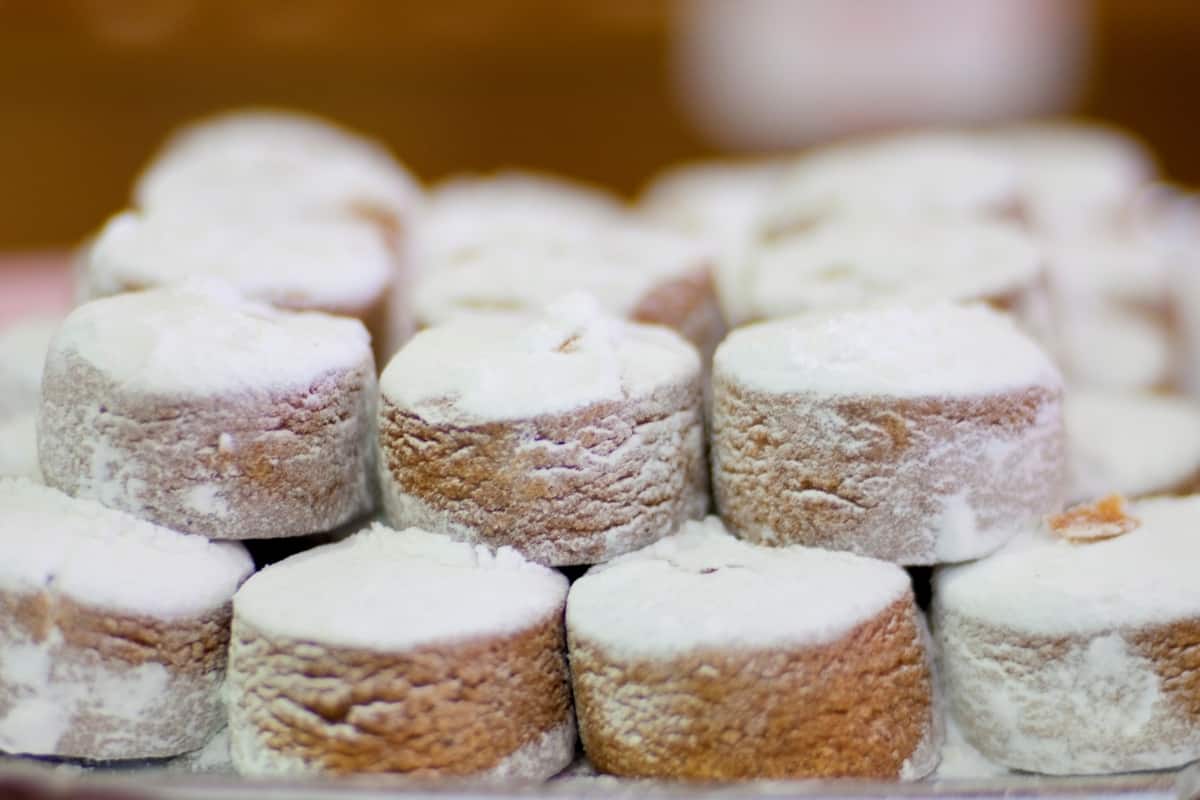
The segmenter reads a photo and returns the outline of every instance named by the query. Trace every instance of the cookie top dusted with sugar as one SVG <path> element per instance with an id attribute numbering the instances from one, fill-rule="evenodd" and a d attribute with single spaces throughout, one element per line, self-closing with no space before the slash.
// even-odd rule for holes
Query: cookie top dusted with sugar
<path id="1" fill-rule="evenodd" d="M 751 320 L 774 318 L 807 311 L 858 308 L 866 306 L 1009 299 L 1033 286 L 1042 274 L 1040 253 L 1030 237 L 1014 225 L 986 220 L 963 220 L 951 225 L 918 218 L 886 221 L 852 218 L 827 222 L 812 229 L 763 241 L 747 251 L 738 277 L 740 308 L 731 309 L 735 318 Z"/>
<path id="2" fill-rule="evenodd" d="M 439 324 L 455 317 L 491 310 L 534 311 L 567 293 L 578 291 L 593 296 L 606 312 L 619 316 L 633 316 L 647 296 L 666 283 L 708 269 L 711 254 L 705 245 L 691 237 L 626 221 L 591 224 L 559 224 L 543 221 L 536 227 L 498 225 L 474 238 L 470 247 L 457 248 L 429 266 L 414 290 L 413 303 L 418 321 L 425 325 Z"/>
<path id="3" fill-rule="evenodd" d="M 716 517 L 686 524 L 680 532 L 647 547 L 590 570 L 571 587 L 566 618 L 571 634 L 624 656 L 657 659 L 678 657 L 699 650 L 755 650 L 822 645 L 832 643 L 910 594 L 906 572 L 894 564 L 841 552 L 802 547 L 768 548 L 734 539 Z"/>
<path id="4" fill-rule="evenodd" d="M 901 307 L 798 316 L 744 327 L 729 334 L 714 356 L 714 381 L 731 381 L 751 390 L 773 393 L 809 393 L 833 396 L 936 397 L 953 396 L 980 396 L 1039 387 L 1060 388 L 1062 379 L 1046 354 L 1007 317 L 986 307 L 942 304 L 919 307 Z"/>
<path id="5" fill-rule="evenodd" d="M 256 218 L 361 214 L 373 218 L 385 215 L 393 224 L 407 219 L 420 204 L 420 192 L 416 182 L 380 144 L 314 116 L 285 111 L 247 110 L 216 115 L 179 129 L 167 141 L 137 181 L 134 191 L 134 205 L 145 210 L 173 209 L 213 216 L 222 221 L 248 217 Z"/>
<path id="6" fill-rule="evenodd" d="M 378 524 L 341 542 L 308 550 L 262 570 L 243 586 L 234 599 L 235 619 L 265 635 L 370 651 L 401 651 L 425 646 L 451 644 L 525 631 L 562 609 L 568 584 L 562 573 L 530 563 L 508 547 L 493 551 L 414 528 L 397 531 Z"/>
<path id="7" fill-rule="evenodd" d="M 781 179 L 765 213 L 764 229 L 775 232 L 804 227 L 825 219 L 842 216 L 944 218 L 1011 216 L 1019 204 L 1019 175 L 1014 165 L 995 148 L 968 135 L 949 132 L 924 132 L 903 134 L 833 145 L 812 152 L 796 161 Z"/>
<path id="8" fill-rule="evenodd" d="M 698 380 L 700 361 L 696 350 L 678 335 L 664 328 L 631 323 L 604 314 L 593 299 L 576 293 L 550 305 L 544 314 L 496 314 L 465 317 L 422 331 L 394 356 L 379 379 L 383 399 L 430 422 L 473 423 L 521 419 L 572 411 L 595 403 L 617 402 Z"/>
<path id="9" fill-rule="evenodd" d="M 252 561 L 242 544 L 212 542 L 201 536 L 180 533 L 22 479 L 0 479 L 0 582 L 0 591 L 24 594 L 47 591 L 67 596 L 78 603 L 97 609 L 163 619 L 194 617 L 219 608 L 229 601 L 240 583 L 253 571 Z"/>
<path id="10" fill-rule="evenodd" d="M 292 309 L 318 308 L 354 314 L 380 300 L 392 282 L 394 258 L 377 229 L 358 220 L 329 218 L 308 220 L 244 218 L 212 225 L 178 209 L 141 213 L 127 210 L 111 218 L 94 240 L 87 255 L 85 277 L 88 296 L 95 298 L 130 290 L 176 285 L 196 275 L 225 281 L 251 300 Z"/>
<path id="11" fill-rule="evenodd" d="M 1050 534 L 1047 530 L 1029 531 L 1001 551 L 982 561 L 940 569 L 936 577 L 935 596 L 943 609 L 993 625 L 1046 636 L 1088 635 L 1123 628 L 1160 625 L 1200 616 L 1200 585 L 1195 581 L 1194 566 L 1200 558 L 1200 497 L 1147 499 L 1130 505 L 1127 513 L 1134 523 L 1132 529 L 1116 537 L 1082 543 Z"/>
<path id="12" fill-rule="evenodd" d="M 225 284 L 196 281 L 182 286 L 129 293 L 92 301 L 76 308 L 64 321 L 52 343 L 47 363 L 80 359 L 126 391 L 160 396 L 193 398 L 238 392 L 307 389 L 314 379 L 332 373 L 357 369 L 371 358 L 369 335 L 359 321 L 316 313 L 286 312 L 243 300 Z"/>

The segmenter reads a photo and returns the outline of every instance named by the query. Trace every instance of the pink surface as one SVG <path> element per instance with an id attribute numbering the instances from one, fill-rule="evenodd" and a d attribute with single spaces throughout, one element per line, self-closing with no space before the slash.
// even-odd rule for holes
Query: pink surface
<path id="1" fill-rule="evenodd" d="M 20 253 L 0 255 L 0 327 L 27 316 L 38 316 L 65 312 L 71 307 L 72 293 L 72 282 L 70 272 L 70 254 L 56 251 L 52 252 Z"/>

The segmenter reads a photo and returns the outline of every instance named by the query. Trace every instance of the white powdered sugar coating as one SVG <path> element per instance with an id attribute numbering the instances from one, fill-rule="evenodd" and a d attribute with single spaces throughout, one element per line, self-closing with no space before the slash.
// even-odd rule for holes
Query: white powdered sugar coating
<path id="1" fill-rule="evenodd" d="M 1200 553 L 1200 497 L 1151 499 L 1133 504 L 1127 512 L 1141 524 L 1121 537 L 1079 544 L 1055 538 L 1045 531 L 1029 532 L 986 561 L 939 569 L 934 578 L 933 618 L 949 702 L 967 740 L 987 758 L 1011 768 L 1058 774 L 1108 773 L 1173 767 L 1200 757 L 1200 729 L 1191 713 L 1186 674 L 1190 631 L 1200 614 L 1200 594 L 1191 569 Z"/>
<path id="2" fill-rule="evenodd" d="M 1188 398 L 1146 394 L 1080 390 L 1067 393 L 1064 405 L 1064 420 L 1068 437 L 1069 475 L 1068 498 L 1075 500 L 1094 499 L 1115 491 L 1131 497 L 1190 488 L 1190 484 L 1200 478 L 1200 403 Z"/>
<path id="3" fill-rule="evenodd" d="M 1025 634 L 1054 636 L 1097 635 L 1116 629 L 1161 625 L 1200 616 L 1200 585 L 1194 579 L 1194 565 L 1200 557 L 1200 537 L 1195 534 L 1200 521 L 1200 496 L 1143 500 L 1130 505 L 1128 513 L 1141 524 L 1125 535 L 1084 545 L 1074 544 L 1041 531 L 1027 532 L 986 560 L 939 569 L 935 581 L 935 596 L 942 608 L 970 619 Z"/>
<path id="4" fill-rule="evenodd" d="M 234 287 L 249 300 L 295 309 L 318 308 L 353 313 L 379 301 L 392 280 L 393 256 L 380 232 L 365 222 L 349 219 L 239 219 L 208 225 L 191 214 L 171 210 L 148 213 L 123 212 L 110 219 L 93 242 L 87 254 L 86 280 L 89 297 L 107 296 L 131 289 L 177 285 L 196 275 L 221 280 Z"/>
<path id="5" fill-rule="evenodd" d="M 675 659 L 700 649 L 757 649 L 819 645 L 834 642 L 905 595 L 910 583 L 904 570 L 892 564 L 845 553 L 800 547 L 766 548 L 734 539 L 714 516 L 700 522 L 687 522 L 681 531 L 643 549 L 593 568 L 570 587 L 566 619 L 570 634 L 598 644 L 619 658 Z"/>
<path id="6" fill-rule="evenodd" d="M 740 275 L 745 308 L 736 311 L 742 319 L 767 319 L 798 313 L 886 304 L 897 305 L 952 301 L 1008 299 L 1015 293 L 1029 289 L 1040 277 L 1041 255 L 1031 239 L 1014 225 L 984 220 L 965 220 L 948 226 L 925 220 L 878 221 L 850 219 L 832 221 L 809 230 L 765 241 L 747 251 Z"/>
<path id="7" fill-rule="evenodd" d="M 240 299 L 227 285 L 191 282 L 183 286 L 124 294 L 85 303 L 68 316 L 54 340 L 47 360 L 80 358 L 126 390 L 173 397 L 205 397 L 221 393 L 307 388 L 314 380 L 331 373 L 355 369 L 370 353 L 369 336 L 360 321 L 319 314 L 279 311 Z"/>
<path id="8" fill-rule="evenodd" d="M 425 325 L 437 324 L 461 315 L 473 315 L 483 311 L 532 311 L 571 291 L 592 295 L 603 309 L 617 316 L 631 316 L 649 293 L 667 282 L 689 276 L 707 268 L 712 258 L 708 248 L 700 239 L 623 220 L 587 221 L 576 223 L 539 219 L 536 225 L 494 225 L 471 235 L 468 241 L 441 254 L 426 252 L 417 258 L 424 263 L 412 299 L 418 321 Z"/>
<path id="9" fill-rule="evenodd" d="M 49 345 L 61 322 L 61 317 L 32 317 L 17 321 L 0 330 L 0 419 L 37 408 L 40 395 L 42 372 Z"/>
<path id="10" fill-rule="evenodd" d="M 1072 233 L 1099 228 L 1112 223 L 1114 215 L 1128 206 L 1137 191 L 1155 177 L 1156 169 L 1151 154 L 1138 140 L 1116 129 L 1076 123 L 1030 123 L 996 129 L 984 135 L 986 141 L 1002 150 L 1016 164 L 1020 177 L 1023 200 L 1033 222 L 1039 227 L 1052 234 Z"/>
<path id="11" fill-rule="evenodd" d="M 755 390 L 776 393 L 802 392 L 821 395 L 914 397 L 927 396 L 977 396 L 1032 387 L 1058 387 L 1062 381 L 1047 355 L 1005 315 L 982 306 L 957 306 L 943 304 L 913 308 L 885 308 L 799 316 L 745 327 L 731 332 L 714 355 L 714 375 Z"/>
<path id="12" fill-rule="evenodd" d="M 134 190 L 135 206 L 149 210 L 176 210 L 203 215 L 215 221 L 255 218 L 343 215 L 376 210 L 399 220 L 410 216 L 421 200 L 415 180 L 393 159 L 383 146 L 314 117 L 287 112 L 245 111 L 225 114 L 200 121 L 175 133 L 139 178 Z"/>
<path id="13" fill-rule="evenodd" d="M 764 216 L 767 229 L 778 230 L 832 216 L 956 218 L 1002 214 L 1011 210 L 1017 197 L 1018 177 L 1015 167 L 994 148 L 965 134 L 948 132 L 924 132 L 839 144 L 814 151 L 798 160 L 783 176 Z"/>
<path id="14" fill-rule="evenodd" d="M 0 549 L 0 590 L 21 594 L 51 590 L 93 608 L 165 619 L 193 617 L 219 608 L 228 602 L 243 579 L 252 572 L 252 560 L 241 544 L 211 542 L 204 537 L 179 533 L 21 479 L 0 479 Z"/>
<path id="15" fill-rule="evenodd" d="M 528 562 L 508 547 L 493 551 L 413 528 L 399 532 L 378 524 L 343 541 L 309 550 L 264 569 L 244 584 L 234 599 L 234 616 L 267 636 L 291 638 L 323 645 L 388 652 L 516 633 L 537 625 L 563 604 L 567 588 L 566 578 L 558 572 Z"/>
<path id="16" fill-rule="evenodd" d="M 380 378 L 381 395 L 397 407 L 416 413 L 428 422 L 471 422 L 511 420 L 570 411 L 594 403 L 644 396 L 659 388 L 693 381 L 701 368 L 697 351 L 677 334 L 664 328 L 626 322 L 606 315 L 591 297 L 575 293 L 548 305 L 541 315 L 499 314 L 464 317 L 420 332 L 390 361 Z"/>
<path id="17" fill-rule="evenodd" d="M 24 477 L 39 483 L 43 480 L 38 458 L 36 426 L 37 414 L 33 412 L 26 412 L 7 419 L 0 419 L 0 477 Z"/>
<path id="18" fill-rule="evenodd" d="M 75 754 L 97 759 L 128 758 L 144 754 L 165 755 L 172 753 L 158 750 L 158 745 L 139 732 L 136 727 L 170 707 L 169 694 L 170 673 L 163 664 L 151 660 L 135 666 L 96 659 L 91 663 L 62 657 L 64 642 L 61 631 L 55 628 L 39 641 L 21 631 L 0 638 L 0 687 L 13 693 L 15 700 L 0 717 L 0 751 L 11 753 L 57 754 L 61 739 L 70 732 L 76 715 L 81 711 L 103 716 L 113 729 L 89 754 Z"/>

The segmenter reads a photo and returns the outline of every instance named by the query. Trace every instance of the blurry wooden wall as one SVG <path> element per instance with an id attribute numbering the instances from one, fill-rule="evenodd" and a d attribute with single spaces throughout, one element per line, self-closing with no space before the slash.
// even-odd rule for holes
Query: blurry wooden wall
<path id="1" fill-rule="evenodd" d="M 242 104 L 292 105 L 323 113 L 383 138 L 422 178 L 433 179 L 456 170 L 521 165 L 557 170 L 632 191 L 659 165 L 712 152 L 679 114 L 669 81 L 666 48 L 673 6 L 669 0 L 91 0 L 0 0 L 0 250 L 54 246 L 74 241 L 122 205 L 133 175 L 169 127 L 200 114 Z M 1200 66 L 1200 4 L 1183 0 L 1097 0 L 1092 79 L 1082 111 L 1139 129 L 1160 152 L 1168 171 L 1186 181 L 1200 182 L 1200 149 L 1194 146 Z"/>

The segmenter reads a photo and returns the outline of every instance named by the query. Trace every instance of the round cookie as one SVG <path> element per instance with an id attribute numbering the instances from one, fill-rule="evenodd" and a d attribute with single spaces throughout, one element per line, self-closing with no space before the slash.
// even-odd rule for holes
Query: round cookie
<path id="1" fill-rule="evenodd" d="M 1022 202 L 1028 220 L 1043 232 L 1056 236 L 1101 231 L 1119 222 L 1134 203 L 1138 194 L 1156 175 L 1155 160 L 1144 144 L 1126 132 L 1102 125 L 1061 122 L 1041 122 L 1012 125 L 994 129 L 983 135 L 983 139 L 1003 152 L 1016 166 L 1020 178 Z"/>
<path id="2" fill-rule="evenodd" d="M 1136 393 L 1072 390 L 1067 393 L 1064 407 L 1069 459 L 1068 499 L 1074 501 L 1095 499 L 1114 491 L 1132 497 L 1156 494 L 1191 493 L 1200 483 L 1200 404 L 1189 398 Z"/>
<path id="3" fill-rule="evenodd" d="M 764 203 L 783 172 L 784 164 L 779 161 L 706 161 L 683 165 L 666 170 L 654 177 L 641 194 L 638 203 L 639 212 L 655 222 L 685 233 L 706 238 L 719 245 L 736 245 L 754 230 Z"/>
<path id="4" fill-rule="evenodd" d="M 99 760 L 158 758 L 198 749 L 225 723 L 220 693 L 224 677 L 232 597 L 239 583 L 253 570 L 244 547 L 178 533 L 23 480 L 0 478 L 0 650 L 0 751 Z"/>
<path id="5" fill-rule="evenodd" d="M 709 247 L 695 238 L 621 218 L 557 220 L 553 216 L 526 218 L 524 222 L 484 225 L 453 247 L 445 247 L 437 258 L 422 256 L 424 266 L 412 296 L 418 327 L 440 324 L 456 317 L 490 311 L 535 311 L 567 293 L 580 292 L 591 295 L 607 313 L 636 321 L 663 325 L 675 329 L 708 356 L 725 333 L 711 273 L 713 258 Z"/>
<path id="6" fill-rule="evenodd" d="M 830 219 L 849 216 L 886 219 L 907 218 L 950 220 L 981 217 L 1011 219 L 1021 217 L 1019 176 L 1014 164 L 992 146 L 969 135 L 935 131 L 901 134 L 835 144 L 815 150 L 797 160 L 782 176 L 765 210 L 760 229 L 768 236 L 802 229 Z"/>
<path id="7" fill-rule="evenodd" d="M 920 308 L 892 308 L 790 318 L 737 329 L 719 347 L 714 362 L 712 443 L 713 487 L 718 510 L 733 533 L 750 541 L 775 545 L 798 544 L 844 550 L 909 565 L 961 561 L 985 555 L 1059 505 L 1065 470 L 1061 409 L 1061 379 L 1046 355 L 1005 316 L 987 308 L 939 305 Z"/>
<path id="8" fill-rule="evenodd" d="M 1132 505 L 1126 518 L 1112 501 L 1051 520 L 1061 537 L 1109 535 L 1134 527 L 1118 537 L 1087 542 L 1052 536 L 1045 528 L 1030 532 L 987 560 L 937 570 L 934 580 L 933 622 L 949 704 L 968 741 L 992 761 L 1017 769 L 1056 774 L 1110 773 L 1173 767 L 1200 758 L 1200 691 L 1196 653 L 1200 651 L 1200 593 L 1193 570 L 1200 553 L 1200 497 L 1150 499 Z"/>
<path id="9" fill-rule="evenodd" d="M 592 569 L 573 584 L 566 604 L 569 653 L 580 732 L 588 759 L 599 769 L 620 775 L 697 780 L 835 777 L 918 779 L 936 765 L 940 725 L 934 708 L 932 676 L 920 620 L 906 572 L 898 566 L 845 553 L 805 548 L 768 549 L 736 540 L 712 517 L 642 550 Z"/>
<path id="10" fill-rule="evenodd" d="M 378 230 L 357 220 L 241 219 L 218 223 L 175 211 L 144 213 L 128 211 L 111 218 L 92 243 L 87 254 L 86 295 L 90 300 L 130 291 L 176 285 L 197 277 L 224 281 L 248 299 L 290 310 L 314 310 L 358 318 L 367 326 L 380 354 L 390 332 L 388 316 L 394 272 L 394 257 Z"/>
<path id="11" fill-rule="evenodd" d="M 421 332 L 393 358 L 381 376 L 379 469 L 386 515 L 395 526 L 417 526 L 495 547 L 508 544 L 532 560 L 548 565 L 593 564 L 646 544 L 675 530 L 687 518 L 702 515 L 707 505 L 702 425 L 700 361 L 695 350 L 672 331 L 606 317 L 578 296 L 552 307 L 544 316 L 500 315 L 466 317 Z"/>
<path id="12" fill-rule="evenodd" d="M 721 284 L 733 290 L 722 294 L 724 316 L 735 324 L 808 312 L 890 305 L 907 305 L 946 301 L 986 301 L 1000 308 L 1017 310 L 1031 305 L 1042 291 L 1042 256 L 1030 237 L 1014 225 L 981 219 L 958 221 L 952 226 L 925 219 L 873 220 L 850 218 L 829 221 L 804 231 L 755 242 L 737 258 L 724 261 L 721 268 L 737 272 Z"/>
<path id="13" fill-rule="evenodd" d="M 418 530 L 394 531 L 379 525 L 339 543 L 319 547 L 266 568 L 245 584 L 235 597 L 228 686 L 232 757 L 238 771 L 247 775 L 290 775 L 376 773 L 422 777 L 469 776 L 542 780 L 562 770 L 574 757 L 575 730 L 564 649 L 563 612 L 568 583 L 560 573 L 528 563 L 508 548 L 495 553 Z"/>
<path id="14" fill-rule="evenodd" d="M 41 392 L 42 374 L 48 347 L 61 322 L 61 317 L 33 317 L 16 321 L 0 330 L 0 420 L 37 409 Z"/>
<path id="15" fill-rule="evenodd" d="M 216 538 L 270 538 L 326 531 L 365 513 L 373 507 L 371 464 L 376 378 L 367 333 L 358 321 L 311 313 L 291 313 L 245 302 L 217 285 L 189 286 L 117 295 L 80 306 L 64 321 L 48 355 L 38 427 L 40 461 L 47 484 L 175 529 Z"/>
<path id="16" fill-rule="evenodd" d="M 146 211 L 170 211 L 202 215 L 221 223 L 247 218 L 352 216 L 367 220 L 394 236 L 408 227 L 421 199 L 416 181 L 397 163 L 382 145 L 314 116 L 281 110 L 251 109 L 223 113 L 194 122 L 174 132 L 139 177 L 133 193 L 134 206 Z"/>
<path id="17" fill-rule="evenodd" d="M 37 450 L 36 427 L 37 411 L 31 411 L 0 420 L 0 477 L 24 477 L 41 484 L 42 479 Z"/>

